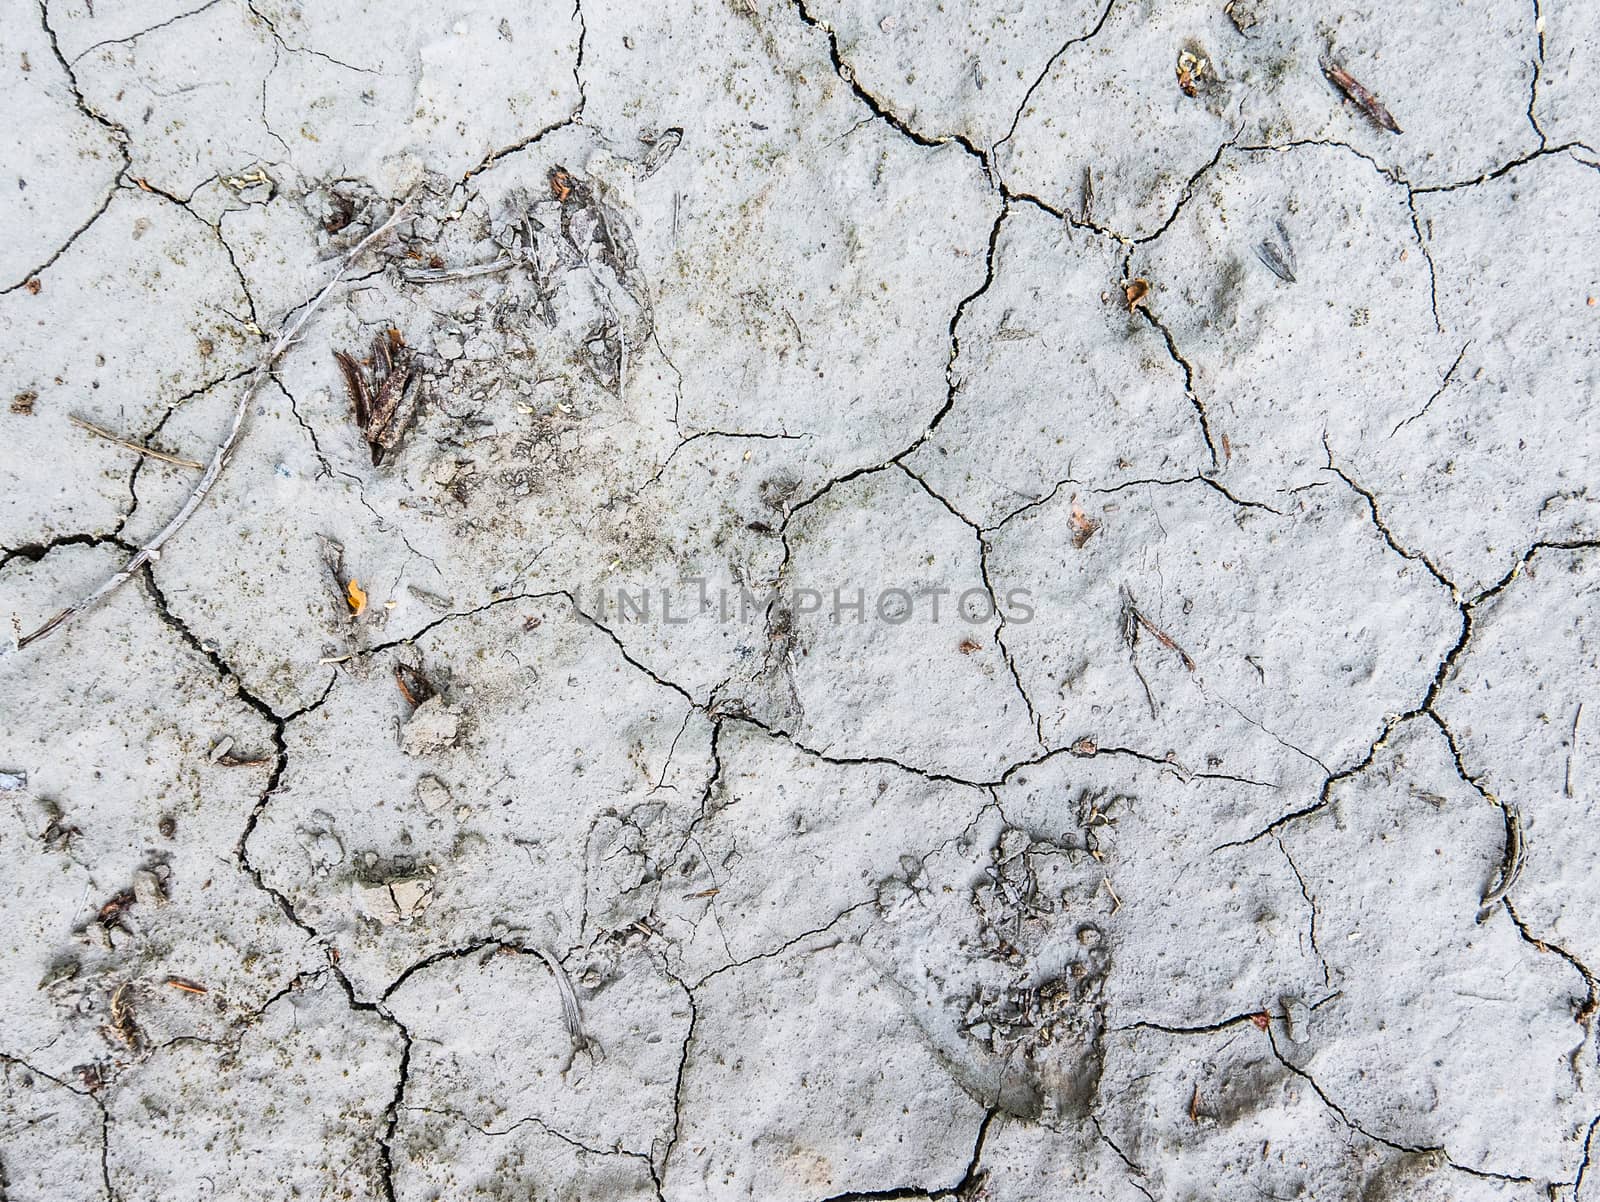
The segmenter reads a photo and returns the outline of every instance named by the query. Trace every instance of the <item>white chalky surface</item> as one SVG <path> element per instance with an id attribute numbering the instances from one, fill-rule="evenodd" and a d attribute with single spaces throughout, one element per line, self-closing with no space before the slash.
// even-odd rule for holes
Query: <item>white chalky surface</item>
<path id="1" fill-rule="evenodd" d="M 1600 941 L 1600 5 L 1588 0 L 469 0 L 301 5 L 282 0 L 6 0 L 0 25 L 0 610 L 11 630 L 0 656 L 0 1202 L 197 1199 L 1116 1202 L 1223 1198 L 1598 1201 Z M 197 512 L 127 584 L 37 641 L 25 636 L 120 568 L 180 511 L 243 407 L 243 433 Z M 334 351 L 381 384 L 380 343 L 411 380 L 392 416 L 361 429 Z M 1356 79 L 1404 132 L 1381 128 L 1331 77 Z M 255 376 L 284 326 L 310 312 L 293 345 Z"/>

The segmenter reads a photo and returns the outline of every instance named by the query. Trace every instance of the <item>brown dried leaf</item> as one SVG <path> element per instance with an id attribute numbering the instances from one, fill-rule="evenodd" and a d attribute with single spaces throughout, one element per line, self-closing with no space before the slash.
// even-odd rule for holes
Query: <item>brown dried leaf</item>
<path id="1" fill-rule="evenodd" d="M 410 706 L 417 707 L 437 695 L 437 690 L 419 669 L 405 663 L 397 663 L 394 669 L 394 675 L 397 686 Z"/>
<path id="2" fill-rule="evenodd" d="M 371 419 L 365 431 L 371 452 L 373 465 L 380 464 L 384 450 L 398 441 L 399 431 L 394 420 L 411 379 L 409 370 L 403 369 L 385 377 L 373 401 Z"/>
<path id="3" fill-rule="evenodd" d="M 369 372 L 348 353 L 335 352 L 355 413 L 356 422 L 369 448 L 373 465 L 381 463 L 384 453 L 397 446 L 414 412 L 418 397 L 416 373 L 410 362 L 410 353 L 399 330 L 390 327 L 373 339 Z"/>
<path id="4" fill-rule="evenodd" d="M 371 403 L 365 377 L 360 366 L 353 357 L 341 351 L 335 351 L 335 358 L 341 370 L 347 390 L 353 406 L 357 424 L 364 432 L 370 420 Z"/>

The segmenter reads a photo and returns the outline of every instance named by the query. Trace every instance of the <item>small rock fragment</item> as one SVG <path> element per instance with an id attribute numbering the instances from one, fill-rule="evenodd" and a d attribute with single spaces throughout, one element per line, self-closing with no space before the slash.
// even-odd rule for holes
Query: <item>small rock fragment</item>
<path id="1" fill-rule="evenodd" d="M 388 925 L 397 921 L 400 916 L 393 894 L 387 884 L 357 885 L 355 892 L 355 901 L 358 909 L 367 917 L 383 925 Z"/>
<path id="2" fill-rule="evenodd" d="M 451 804 L 452 798 L 448 788 L 436 777 L 428 775 L 422 777 L 417 784 L 416 791 L 417 801 L 431 814 L 440 814 Z"/>
<path id="3" fill-rule="evenodd" d="M 162 879 L 155 871 L 145 869 L 135 873 L 133 879 L 134 900 L 140 905 L 151 906 L 164 904 L 167 898 Z"/>
<path id="4" fill-rule="evenodd" d="M 51 851 L 64 851 L 69 847 L 73 839 L 82 833 L 80 828 L 68 821 L 63 810 L 55 801 L 43 800 L 40 807 L 46 819 L 46 824 L 40 835 L 41 840 Z"/>
<path id="5" fill-rule="evenodd" d="M 1309 1007 L 1298 997 L 1284 996 L 1280 1000 L 1284 1010 L 1285 1032 L 1292 1043 L 1301 1044 L 1307 1042 L 1310 1037 L 1309 1029 L 1311 1014 Z"/>
<path id="6" fill-rule="evenodd" d="M 1263 5 L 1262 0 L 1230 0 L 1223 10 L 1236 29 L 1243 34 L 1258 24 L 1262 18 L 1261 9 Z"/>
<path id="7" fill-rule="evenodd" d="M 406 922 L 420 915 L 431 903 L 433 895 L 433 883 L 425 878 L 391 882 L 389 888 L 400 922 Z"/>
<path id="8" fill-rule="evenodd" d="M 77 959 L 69 957 L 57 961 L 47 970 L 37 986 L 38 990 L 49 990 L 78 978 L 82 966 Z"/>
<path id="9" fill-rule="evenodd" d="M 324 813 L 318 812 L 312 815 L 328 824 L 304 828 L 297 831 L 297 840 L 309 859 L 313 872 L 324 876 L 346 860 L 344 845 L 330 828 L 332 822 Z"/>
<path id="10" fill-rule="evenodd" d="M 436 696 L 422 702 L 402 729 L 402 750 L 409 755 L 418 756 L 438 753 L 454 745 L 459 736 L 459 716 L 447 708 L 443 699 Z"/>

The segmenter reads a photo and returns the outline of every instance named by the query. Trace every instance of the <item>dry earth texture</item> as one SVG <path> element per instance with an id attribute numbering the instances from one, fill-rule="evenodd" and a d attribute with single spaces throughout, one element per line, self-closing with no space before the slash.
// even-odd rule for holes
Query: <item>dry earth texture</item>
<path id="1" fill-rule="evenodd" d="M 7 0 L 0 35 L 6 157 L 0 188 L 0 615 L 0 1200 L 1048 1200 L 1325 1199 L 1595 1202 L 1600 950 L 1600 423 L 1600 4 L 1585 0 L 468 0 L 300 5 L 282 0 Z"/>

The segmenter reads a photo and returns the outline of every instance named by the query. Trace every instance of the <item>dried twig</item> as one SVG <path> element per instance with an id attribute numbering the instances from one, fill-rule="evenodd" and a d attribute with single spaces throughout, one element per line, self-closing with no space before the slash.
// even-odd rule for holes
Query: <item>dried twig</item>
<path id="1" fill-rule="evenodd" d="M 203 463 L 178 457 L 123 438 L 106 429 L 77 416 L 69 416 L 69 420 L 75 425 L 98 437 L 144 456 L 179 466 L 198 470 L 206 467 Z"/>
<path id="2" fill-rule="evenodd" d="M 150 561 L 158 558 L 163 547 L 190 519 L 211 491 L 236 449 L 251 400 L 268 379 L 275 364 L 290 349 L 313 314 L 318 311 L 362 253 L 382 239 L 398 224 L 409 205 L 409 200 L 398 205 L 392 214 L 351 249 L 328 284 L 287 324 L 250 377 L 239 398 L 229 431 L 184 505 L 164 527 L 117 572 L 89 594 L 61 610 L 36 629 L 16 641 L 20 650 L 96 605 L 129 580 Z"/>
<path id="3" fill-rule="evenodd" d="M 1136 619 L 1137 611 L 1134 597 L 1125 585 L 1120 588 L 1122 604 L 1119 616 L 1119 635 L 1128 652 L 1132 669 L 1143 688 L 1152 719 L 1156 718 L 1159 712 L 1155 697 L 1139 665 L 1137 653 L 1138 623 Z"/>
<path id="4" fill-rule="evenodd" d="M 1563 791 L 1566 798 L 1574 798 L 1573 773 L 1573 762 L 1578 750 L 1580 725 L 1583 712 L 1583 705 L 1581 701 L 1577 706 L 1572 725 L 1570 743 L 1566 760 Z"/>
<path id="5" fill-rule="evenodd" d="M 1327 79 L 1350 101 L 1355 104 L 1375 127 L 1397 134 L 1404 132 L 1386 108 L 1373 93 L 1357 81 L 1338 64 L 1324 63 L 1322 69 Z"/>
<path id="6" fill-rule="evenodd" d="M 1134 644 L 1134 636 L 1136 632 L 1130 623 L 1135 624 L 1148 632 L 1163 646 L 1179 656 L 1185 668 L 1191 672 L 1196 671 L 1196 664 L 1192 657 L 1170 636 L 1151 622 L 1136 606 L 1133 602 L 1131 594 L 1124 588 L 1125 608 L 1123 621 L 1124 625 L 1124 638 L 1131 650 Z"/>
<path id="7" fill-rule="evenodd" d="M 517 265 L 516 260 L 503 255 L 486 263 L 452 268 L 404 266 L 400 267 L 400 276 L 408 283 L 419 284 L 458 281 L 507 271 Z"/>

